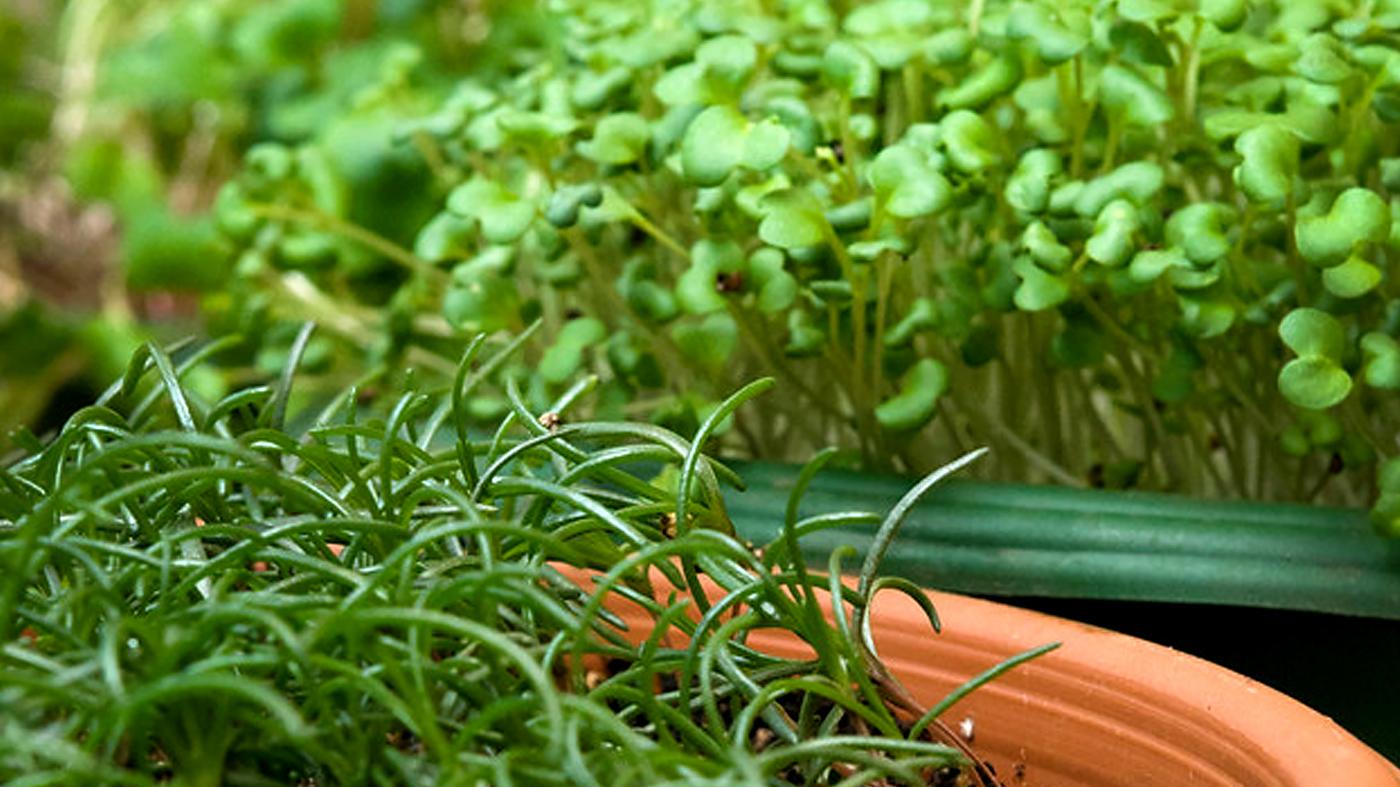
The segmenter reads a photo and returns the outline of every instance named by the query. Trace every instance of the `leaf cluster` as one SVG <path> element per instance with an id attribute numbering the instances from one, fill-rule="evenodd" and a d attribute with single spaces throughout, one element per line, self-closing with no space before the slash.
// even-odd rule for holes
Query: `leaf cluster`
<path id="1" fill-rule="evenodd" d="M 1355 9 L 1300 3 L 993 2 L 956 6 L 884 0 L 841 10 L 827 3 L 550 3 L 559 31 L 504 78 L 467 77 L 427 113 L 400 120 L 399 131 L 435 163 L 438 212 L 405 247 L 409 278 L 396 301 L 417 315 L 436 310 L 459 332 L 515 327 L 540 315 L 566 345 L 544 388 L 580 367 L 600 372 L 619 403 L 660 391 L 658 417 L 698 395 L 714 402 L 736 374 L 777 373 L 804 406 L 761 407 L 740 432 L 755 452 L 769 455 L 838 439 L 870 464 L 927 467 L 968 436 L 1008 447 L 1012 473 L 1084 485 L 1111 476 L 1128 485 L 1217 494 L 1369 501 L 1377 458 L 1395 454 L 1394 339 L 1400 329 L 1389 260 L 1397 251 L 1395 122 L 1400 121 L 1400 15 L 1385 4 Z M 280 221 L 246 219 L 253 249 L 278 268 L 295 267 L 287 240 L 316 222 L 284 212 Z M 290 167 L 266 195 L 301 211 L 315 174 Z M 333 290 L 343 268 L 331 254 L 314 280 Z M 607 330 L 561 329 L 576 309 Z M 251 193 L 258 173 L 248 169 L 227 194 Z M 229 195 L 224 224 L 251 216 Z"/>

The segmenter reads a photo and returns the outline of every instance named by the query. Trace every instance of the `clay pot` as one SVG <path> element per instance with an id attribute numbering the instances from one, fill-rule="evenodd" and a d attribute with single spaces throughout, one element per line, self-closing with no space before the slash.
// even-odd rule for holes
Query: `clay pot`
<path id="1" fill-rule="evenodd" d="M 993 602 L 929 591 L 943 621 L 943 633 L 935 634 L 913 601 L 895 593 L 881 594 L 874 606 L 873 631 L 880 656 L 919 701 L 930 706 L 968 679 L 1010 656 L 1048 642 L 1061 642 L 1062 647 L 1006 674 L 953 706 L 942 719 L 955 729 L 971 730 L 972 746 L 1008 787 L 1149 787 L 1153 785 L 1190 785 L 1202 787 L 1302 787 L 1306 786 L 1389 787 L 1400 785 L 1400 771 L 1329 719 L 1266 686 L 1192 656 L 1125 635 Z M 811 652 L 787 632 L 754 631 L 747 643 L 773 655 L 805 657 Z M 630 624 L 629 636 L 639 641 L 649 633 L 650 619 L 638 606 L 620 600 L 608 606 Z M 581 586 L 590 586 L 583 571 L 561 569 Z"/>

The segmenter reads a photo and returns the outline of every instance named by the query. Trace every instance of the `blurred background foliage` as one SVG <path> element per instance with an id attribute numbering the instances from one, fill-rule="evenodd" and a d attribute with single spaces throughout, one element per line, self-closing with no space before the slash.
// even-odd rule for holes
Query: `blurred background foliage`
<path id="1" fill-rule="evenodd" d="M 446 93 L 456 72 L 487 73 L 504 68 L 515 38 L 546 34 L 527 4 L 420 0 L 7 0 L 0 4 L 0 436 L 0 451 L 14 428 L 48 429 L 120 374 L 132 351 L 149 336 L 171 341 L 194 333 L 239 334 L 246 340 L 218 357 L 222 373 L 194 369 L 192 383 L 212 396 L 232 384 L 277 372 L 296 326 L 269 319 L 264 296 L 238 289 L 232 280 L 233 250 L 216 229 L 210 211 L 221 186 L 239 170 L 245 150 L 261 142 L 321 142 L 325 169 L 350 199 L 345 218 L 389 237 L 411 237 L 436 207 L 427 202 L 426 169 L 420 157 L 396 144 L 389 128 L 410 105 Z M 398 283 L 374 269 L 373 251 L 361 251 L 362 288 L 389 293 Z M 331 348 L 321 341 L 311 352 L 312 365 L 331 366 Z M 395 199 L 370 201 L 366 196 L 385 193 Z"/>

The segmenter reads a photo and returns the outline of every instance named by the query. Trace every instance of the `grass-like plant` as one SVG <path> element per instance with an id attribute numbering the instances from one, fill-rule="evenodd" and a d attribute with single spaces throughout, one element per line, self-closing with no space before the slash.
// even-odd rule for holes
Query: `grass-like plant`
<path id="1" fill-rule="evenodd" d="M 538 47 L 520 46 L 510 79 L 464 79 L 429 112 L 402 119 L 399 137 L 431 163 L 442 210 L 413 237 L 369 237 L 344 223 L 333 184 L 314 163 L 325 142 L 257 148 L 218 206 L 223 227 L 240 242 L 247 277 L 309 309 L 365 290 L 365 273 L 343 262 L 374 247 L 403 283 L 390 298 L 398 342 L 432 346 L 431 313 L 464 331 L 517 326 L 542 314 L 554 343 L 540 358 L 534 397 L 547 398 L 576 368 L 595 368 L 618 390 L 607 400 L 639 407 L 660 390 L 659 418 L 711 408 L 738 376 L 776 374 L 802 406 L 759 403 L 734 431 L 757 454 L 776 457 L 837 441 L 871 465 L 926 469 L 972 441 L 1001 445 L 1003 475 L 1081 485 L 1169 489 L 1214 495 L 1375 503 L 1380 528 L 1395 527 L 1400 488 L 1381 462 L 1396 455 L 1397 313 L 1390 263 L 1400 245 L 1400 154 L 1393 125 L 1400 119 L 1400 18 L 1391 4 L 1089 2 L 857 3 L 561 2 L 548 3 Z M 392 111 L 372 96 L 354 112 Z"/>
<path id="2" fill-rule="evenodd" d="M 807 467 L 793 492 L 781 538 L 759 550 L 735 538 L 725 513 L 721 486 L 737 479 L 702 453 L 716 426 L 772 381 L 753 383 L 726 399 L 690 439 L 647 423 L 568 422 L 567 413 L 596 381 L 573 385 L 544 413 L 531 412 L 511 385 L 512 410 L 493 434 L 469 432 L 467 407 L 477 388 L 522 341 L 475 365 L 483 340 L 473 341 L 449 386 L 366 403 L 354 388 L 301 413 L 290 382 L 311 332 L 300 331 L 282 379 L 205 402 L 180 380 L 217 346 L 170 355 L 151 343 L 138 354 L 125 378 L 27 455 L 0 469 L 0 779 L 9 784 L 775 784 L 906 784 L 995 782 L 936 718 L 959 695 L 1046 647 L 994 667 L 933 709 L 920 708 L 874 655 L 867 612 L 877 592 L 908 592 L 939 623 L 926 597 L 905 581 L 876 574 L 907 509 L 938 480 L 976 458 L 975 453 L 923 480 L 883 521 L 854 588 L 838 582 L 845 550 L 832 557 L 830 580 L 809 573 L 797 545 L 804 532 L 881 519 L 861 512 L 800 517 L 802 490 L 832 454 L 823 453 Z M 811 659 L 781 660 L 745 645 L 747 632 L 772 626 L 792 631 L 811 647 Z M 626 638 L 606 605 L 623 598 L 649 609 L 656 627 L 639 645 Z M 596 585 L 587 592 L 558 573 L 560 564 L 595 571 Z M 835 619 L 822 616 L 817 587 L 838 599 Z M 698 583 L 703 574 L 721 589 L 707 596 Z"/>

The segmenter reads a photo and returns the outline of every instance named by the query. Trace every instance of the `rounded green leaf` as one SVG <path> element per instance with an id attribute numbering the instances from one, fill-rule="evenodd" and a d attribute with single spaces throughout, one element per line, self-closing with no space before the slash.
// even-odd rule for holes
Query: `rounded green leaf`
<path id="1" fill-rule="evenodd" d="M 1279 435 L 1279 443 L 1284 452 L 1290 456 L 1297 457 L 1307 456 L 1311 452 L 1312 447 L 1305 432 L 1298 425 L 1290 425 Z"/>
<path id="2" fill-rule="evenodd" d="M 1333 360 L 1340 359 L 1345 350 L 1345 333 L 1342 325 L 1331 315 L 1315 308 L 1303 307 L 1292 310 L 1281 322 L 1278 329 L 1280 337 L 1287 346 L 1300 356 L 1317 356 Z"/>
<path id="3" fill-rule="evenodd" d="M 707 103 L 712 97 L 705 83 L 703 67 L 699 63 L 689 62 L 668 69 L 653 85 L 652 92 L 666 106 L 674 108 Z"/>
<path id="4" fill-rule="evenodd" d="M 1382 537 L 1391 538 L 1400 538 L 1400 493 L 1385 492 L 1381 494 L 1369 513 L 1369 518 L 1376 533 Z"/>
<path id="5" fill-rule="evenodd" d="M 1179 248 L 1157 249 L 1139 251 L 1132 259 L 1127 270 L 1132 280 L 1143 283 L 1155 281 L 1171 268 L 1190 268 L 1190 262 Z"/>
<path id="6" fill-rule="evenodd" d="M 1400 344 L 1391 336 L 1377 332 L 1371 332 L 1362 337 L 1360 344 L 1365 360 L 1362 369 L 1362 378 L 1370 387 L 1389 390 L 1400 389 Z M 1397 478 L 1397 487 L 1391 491 L 1400 492 L 1400 478 Z"/>
<path id="7" fill-rule="evenodd" d="M 831 227 L 839 233 L 849 233 L 858 232 L 868 227 L 872 218 L 873 208 L 871 199 L 867 197 L 827 209 L 823 214 Z"/>
<path id="8" fill-rule="evenodd" d="M 1382 280 L 1382 272 L 1374 265 L 1356 256 L 1351 256 L 1343 264 L 1324 270 L 1322 276 L 1324 284 L 1327 290 L 1338 297 L 1348 299 L 1361 297 L 1375 289 Z"/>
<path id="9" fill-rule="evenodd" d="M 1342 192 L 1326 215 L 1301 218 L 1296 225 L 1295 236 L 1299 253 L 1310 262 L 1326 267 L 1343 263 L 1362 243 L 1386 241 L 1390 231 L 1390 210 L 1386 202 L 1376 193 L 1362 187 L 1354 187 Z"/>
<path id="10" fill-rule="evenodd" d="M 731 106 L 714 106 L 705 110 L 691 122 L 682 141 L 681 152 L 682 171 L 690 182 L 703 186 L 716 186 L 738 167 L 744 155 L 748 124 L 747 119 Z"/>
<path id="11" fill-rule="evenodd" d="M 867 171 L 867 176 L 878 199 L 888 213 L 901 218 L 911 218 L 937 212 L 946 206 L 953 190 L 946 178 L 929 165 L 927 157 L 909 146 L 900 144 L 886 148 L 879 153 Z"/>
<path id="12" fill-rule="evenodd" d="M 807 311 L 800 309 L 789 311 L 787 326 L 788 330 L 788 340 L 784 348 L 785 355 L 792 357 L 809 357 L 820 353 L 826 342 L 826 335 Z"/>
<path id="13" fill-rule="evenodd" d="M 1297 172 L 1299 155 L 1299 141 L 1292 132 L 1277 124 L 1268 123 L 1261 125 L 1254 125 L 1236 138 L 1235 149 L 1242 157 L 1242 162 L 1232 171 L 1235 182 L 1251 201 L 1276 209 L 1282 208 L 1293 188 L 1293 180 Z"/>
<path id="14" fill-rule="evenodd" d="M 604 194 L 601 187 L 594 183 L 562 186 L 553 193 L 545 209 L 545 219 L 558 228 L 570 227 L 577 223 L 581 209 L 585 207 L 597 207 L 602 203 Z"/>
<path id="15" fill-rule="evenodd" d="M 451 284 L 443 296 L 443 314 L 450 324 L 466 331 L 477 332 L 492 332 L 510 327 L 518 321 L 519 302 L 515 283 L 506 273 L 513 256 L 509 248 L 495 247 L 453 268 Z"/>
<path id="16" fill-rule="evenodd" d="M 877 65 L 869 55 L 859 47 L 846 41 L 835 41 L 828 46 L 823 56 L 822 68 L 825 79 L 839 91 L 853 98 L 872 98 L 879 88 L 879 70 Z"/>
<path id="17" fill-rule="evenodd" d="M 614 66 L 600 73 L 584 72 L 577 76 L 570 93 L 570 101 L 573 106 L 581 110 L 592 111 L 600 109 L 610 98 L 619 93 L 633 80 L 633 73 L 623 66 Z"/>
<path id="18" fill-rule="evenodd" d="M 749 126 L 745 141 L 742 158 L 743 166 L 755 171 L 765 171 L 780 162 L 786 154 L 790 144 L 790 134 L 784 125 L 776 118 L 766 118 Z"/>
<path id="19" fill-rule="evenodd" d="M 1347 61 L 1347 51 L 1340 41 L 1328 33 L 1314 33 L 1303 40 L 1299 46 L 1299 54 L 1294 66 L 1295 71 L 1304 78 L 1315 83 L 1330 85 L 1342 82 L 1353 72 Z"/>
<path id="20" fill-rule="evenodd" d="M 940 65 L 955 65 L 963 62 L 971 55 L 975 41 L 965 28 L 955 27 L 937 32 L 924 40 L 923 55 L 928 62 Z"/>
<path id="21" fill-rule="evenodd" d="M 907 346 L 917 333 L 932 330 L 936 324 L 934 305 L 929 298 L 916 298 L 909 310 L 885 335 L 884 342 L 887 347 L 900 347 Z"/>
<path id="22" fill-rule="evenodd" d="M 1333 406 L 1344 400 L 1351 390 L 1352 381 L 1345 371 L 1327 357 L 1309 356 L 1291 360 L 1280 372 L 1278 382 L 1281 393 L 1293 404 L 1306 409 L 1319 410 Z"/>
<path id="23" fill-rule="evenodd" d="M 1202 16 L 1222 31 L 1231 32 L 1239 28 L 1244 22 L 1248 14 L 1248 0 L 1199 0 L 1199 10 Z"/>
<path id="24" fill-rule="evenodd" d="M 1175 64 L 1171 51 L 1152 27 L 1144 23 L 1123 19 L 1114 23 L 1109 32 L 1109 40 L 1114 52 L 1126 60 L 1146 65 L 1170 67 Z"/>
<path id="25" fill-rule="evenodd" d="M 1034 312 L 1052 308 L 1064 302 L 1070 296 L 1070 287 L 1062 278 L 1046 272 L 1038 267 L 1030 259 L 1022 258 L 1013 263 L 1013 269 L 1021 281 L 1014 294 L 1014 304 L 1023 311 Z"/>
<path id="26" fill-rule="evenodd" d="M 229 181 L 219 191 L 213 207 L 215 223 L 220 232 L 238 241 L 245 243 L 252 239 L 264 220 L 253 209 L 241 185 L 236 181 Z"/>
<path id="27" fill-rule="evenodd" d="M 541 144 L 569 134 L 578 127 L 578 122 L 571 117 L 555 113 L 508 110 L 501 113 L 496 120 L 497 128 L 508 137 L 522 143 L 533 145 Z"/>
<path id="28" fill-rule="evenodd" d="M 737 325 L 727 312 L 714 312 L 697 322 L 683 321 L 674 325 L 671 330 L 672 338 L 685 357 L 712 373 L 717 374 L 724 368 L 737 345 L 738 337 Z"/>
<path id="29" fill-rule="evenodd" d="M 1227 205 L 1212 202 L 1191 204 L 1173 213 L 1167 223 L 1165 232 L 1168 244 L 1179 247 L 1190 261 L 1199 265 L 1211 264 L 1231 251 L 1231 244 L 1226 228 L 1235 220 L 1235 211 Z"/>
<path id="30" fill-rule="evenodd" d="M 1203 340 L 1224 335 L 1233 325 L 1237 315 L 1236 309 L 1229 303 L 1217 300 L 1183 297 L 1179 297 L 1178 302 L 1181 312 L 1180 326 L 1190 335 Z"/>
<path id="31" fill-rule="evenodd" d="M 436 263 L 465 256 L 470 248 L 468 244 L 473 228 L 472 222 L 450 212 L 442 212 L 437 215 L 424 226 L 417 236 L 414 243 L 414 254 L 427 262 Z"/>
<path id="32" fill-rule="evenodd" d="M 1042 221 L 1035 221 L 1030 224 L 1022 235 L 1022 246 L 1041 267 L 1057 272 L 1065 270 L 1071 261 L 1073 254 L 1069 247 L 1061 243 L 1054 233 Z"/>
<path id="33" fill-rule="evenodd" d="M 1118 199 L 1105 206 L 1096 219 L 1094 234 L 1086 241 L 1085 250 L 1090 259 L 1113 268 L 1124 264 L 1131 257 L 1135 247 L 1134 238 L 1140 224 L 1137 208 L 1128 200 Z"/>
<path id="34" fill-rule="evenodd" d="M 480 223 L 483 234 L 490 243 L 503 244 L 513 242 L 523 234 L 535 217 L 535 205 L 518 197 L 494 181 L 479 177 L 475 177 L 466 183 L 454 189 L 448 197 L 447 206 L 455 214 L 476 219 Z"/>
<path id="35" fill-rule="evenodd" d="M 801 189 L 784 189 L 765 196 L 760 206 L 765 215 L 759 227 L 759 236 L 765 243 L 783 248 L 799 248 L 817 245 L 825 241 L 830 230 L 820 205 L 812 195 Z"/>
<path id="36" fill-rule="evenodd" d="M 717 288 L 717 280 L 721 276 L 741 271 L 744 265 L 743 251 L 734 241 L 718 241 L 703 238 L 691 248 L 691 265 L 678 280 L 675 291 L 677 300 L 684 311 L 693 314 L 705 314 L 725 308 L 725 300 Z"/>
<path id="37" fill-rule="evenodd" d="M 728 175 L 741 166 L 756 170 L 764 170 L 776 164 L 785 155 L 790 137 L 785 127 L 775 119 L 768 119 L 752 125 L 737 109 L 730 106 L 714 106 L 705 110 L 692 121 L 681 142 L 681 168 L 687 180 L 699 186 L 715 186 L 723 182 Z"/>
<path id="38" fill-rule="evenodd" d="M 717 87 L 732 90 L 739 88 L 749 79 L 757 62 L 757 49 L 752 40 L 745 36 L 735 35 L 726 35 L 707 40 L 696 50 L 696 62 L 700 64 L 704 70 L 707 80 Z"/>
<path id="39" fill-rule="evenodd" d="M 785 270 L 783 253 L 772 247 L 762 247 L 749 256 L 746 267 L 748 278 L 758 290 L 757 306 L 764 314 L 773 314 L 787 309 L 795 302 L 798 291 L 798 281 Z"/>

